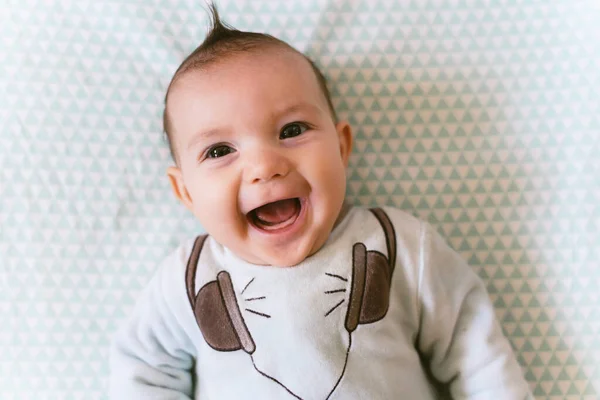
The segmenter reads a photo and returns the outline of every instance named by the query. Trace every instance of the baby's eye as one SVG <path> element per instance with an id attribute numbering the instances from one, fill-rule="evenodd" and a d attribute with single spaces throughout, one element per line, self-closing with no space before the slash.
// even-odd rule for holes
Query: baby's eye
<path id="1" fill-rule="evenodd" d="M 299 135 L 305 132 L 305 131 L 309 129 L 309 128 L 306 124 L 298 122 L 294 122 L 287 125 L 282 128 L 280 135 L 280 139 L 286 139 L 294 137 Z"/>
<path id="2" fill-rule="evenodd" d="M 207 153 L 206 157 L 209 158 L 219 158 L 227 155 L 231 153 L 235 152 L 235 149 L 227 145 L 220 144 L 212 147 L 207 151 Z"/>

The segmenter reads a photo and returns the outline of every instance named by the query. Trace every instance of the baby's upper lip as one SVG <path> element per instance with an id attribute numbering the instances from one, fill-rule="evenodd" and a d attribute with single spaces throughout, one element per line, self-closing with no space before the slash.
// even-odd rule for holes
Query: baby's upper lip
<path id="1" fill-rule="evenodd" d="M 279 193 L 273 194 L 263 197 L 259 197 L 259 199 L 255 201 L 249 203 L 248 206 L 242 209 L 244 215 L 246 215 L 260 207 L 272 203 L 279 201 L 290 199 L 299 198 L 303 198 L 300 194 L 295 191 L 286 190 L 288 191 L 280 191 Z"/>
<path id="2" fill-rule="evenodd" d="M 245 213 L 244 211 L 244 215 L 246 215 L 255 210 L 265 205 L 279 201 L 297 198 L 300 198 L 297 196 L 289 196 L 285 197 L 280 197 L 258 203 L 255 207 L 251 208 L 249 208 Z"/>

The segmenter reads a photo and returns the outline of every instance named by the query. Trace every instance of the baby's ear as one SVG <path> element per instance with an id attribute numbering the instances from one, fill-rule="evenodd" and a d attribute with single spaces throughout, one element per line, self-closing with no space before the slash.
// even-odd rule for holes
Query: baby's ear
<path id="1" fill-rule="evenodd" d="M 173 192 L 176 198 L 182 202 L 190 211 L 193 211 L 193 202 L 185 186 L 181 170 L 178 167 L 172 166 L 167 168 L 167 174 L 169 178 Z"/>
<path id="2" fill-rule="evenodd" d="M 352 131 L 350 124 L 346 121 L 341 121 L 336 124 L 336 130 L 338 135 L 340 148 L 340 153 L 345 166 L 348 167 L 349 158 L 352 151 L 352 146 L 353 142 Z"/>

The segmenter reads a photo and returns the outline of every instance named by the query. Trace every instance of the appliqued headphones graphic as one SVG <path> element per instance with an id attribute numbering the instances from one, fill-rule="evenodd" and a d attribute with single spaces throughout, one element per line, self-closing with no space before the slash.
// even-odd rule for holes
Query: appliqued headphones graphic
<path id="1" fill-rule="evenodd" d="M 189 300 L 197 322 L 203 336 L 208 345 L 217 351 L 231 351 L 242 350 L 251 355 L 256 349 L 255 343 L 243 319 L 235 294 L 231 278 L 227 271 L 218 272 L 217 279 L 206 284 L 195 295 L 195 282 L 196 270 L 201 251 L 207 236 L 203 235 L 196 239 L 186 268 L 186 285 Z M 384 319 L 389 307 L 389 295 L 396 259 L 396 239 L 393 226 L 387 214 L 380 208 L 370 210 L 378 220 L 385 234 L 388 257 L 378 251 L 369 251 L 363 243 L 354 243 L 352 251 L 352 277 L 348 308 L 345 320 L 345 328 L 351 334 L 359 324 L 369 324 Z"/>

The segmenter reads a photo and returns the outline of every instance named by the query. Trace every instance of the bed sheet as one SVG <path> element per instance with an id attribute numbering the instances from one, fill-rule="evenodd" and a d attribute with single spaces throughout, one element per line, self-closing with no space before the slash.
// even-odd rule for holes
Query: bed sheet
<path id="1" fill-rule="evenodd" d="M 349 172 L 348 197 L 353 204 L 393 204 L 431 222 L 485 281 L 503 327 L 512 344 L 537 399 L 600 398 L 600 27 L 600 8 L 596 1 L 455 0 L 283 1 L 218 1 L 224 19 L 240 29 L 266 31 L 288 41 L 312 57 L 329 78 L 337 111 L 355 128 L 355 146 Z M 109 341 L 161 259 L 181 241 L 202 229 L 172 197 L 164 171 L 171 161 L 160 130 L 164 90 L 178 63 L 205 35 L 206 17 L 202 2 L 189 0 L 116 1 L 66 0 L 2 0 L 0 16 L 0 399 L 97 399 L 106 397 Z"/>

